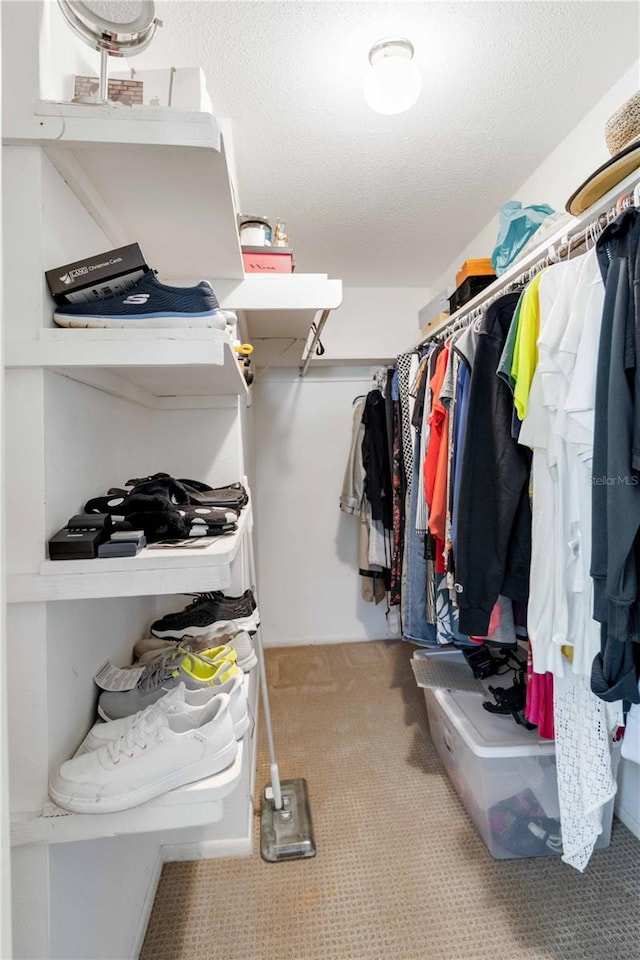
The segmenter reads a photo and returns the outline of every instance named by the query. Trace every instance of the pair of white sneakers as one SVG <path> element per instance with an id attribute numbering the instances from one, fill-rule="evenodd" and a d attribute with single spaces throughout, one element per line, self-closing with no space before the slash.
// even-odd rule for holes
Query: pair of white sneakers
<path id="1" fill-rule="evenodd" d="M 190 691 L 182 681 L 152 705 L 132 716 L 94 725 L 74 757 L 63 764 L 49 784 L 49 796 L 59 806 L 74 813 L 112 813 L 131 808 L 186 784 L 215 775 L 233 763 L 238 749 L 238 741 L 251 725 L 243 674 L 239 671 L 223 684 Z"/>

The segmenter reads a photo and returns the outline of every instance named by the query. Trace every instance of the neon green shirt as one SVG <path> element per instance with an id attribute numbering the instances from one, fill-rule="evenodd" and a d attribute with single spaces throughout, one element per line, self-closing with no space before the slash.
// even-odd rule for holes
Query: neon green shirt
<path id="1" fill-rule="evenodd" d="M 538 360 L 537 342 L 540 322 L 539 289 L 543 271 L 530 282 L 522 297 L 518 328 L 511 370 L 511 376 L 514 382 L 514 403 L 518 417 L 522 422 L 527 414 L 530 388 Z"/>

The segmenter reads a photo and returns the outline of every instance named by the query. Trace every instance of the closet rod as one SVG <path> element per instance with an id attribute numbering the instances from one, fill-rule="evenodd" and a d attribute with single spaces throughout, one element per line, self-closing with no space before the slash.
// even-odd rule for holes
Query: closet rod
<path id="1" fill-rule="evenodd" d="M 490 304 L 510 290 L 524 285 L 537 273 L 545 267 L 567 256 L 591 239 L 595 243 L 600 231 L 626 207 L 640 205 L 640 174 L 637 170 L 608 193 L 568 227 L 566 224 L 541 244 L 527 257 L 520 261 L 461 308 L 429 331 L 418 343 L 418 347 L 441 335 L 466 325 L 483 313 Z"/>

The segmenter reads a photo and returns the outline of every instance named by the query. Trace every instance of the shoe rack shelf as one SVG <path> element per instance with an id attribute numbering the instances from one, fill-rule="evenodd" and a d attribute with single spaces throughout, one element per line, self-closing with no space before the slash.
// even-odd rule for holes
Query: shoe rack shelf
<path id="1" fill-rule="evenodd" d="M 322 311 L 336 309 L 342 302 L 342 283 L 323 274 L 244 275 L 236 218 L 237 205 L 222 134 L 213 115 L 162 108 L 130 108 L 37 101 L 34 116 L 21 122 L 11 121 L 3 131 L 3 142 L 10 145 L 40 145 L 60 174 L 115 247 L 138 241 L 150 266 L 158 270 L 161 281 L 187 285 L 204 278 L 211 280 L 222 308 L 240 312 L 244 325 L 243 336 L 255 345 L 254 362 L 268 365 L 281 355 L 288 364 L 301 360 L 313 323 Z M 182 395 L 190 375 L 166 386 L 158 373 L 159 389 Z M 98 368 L 106 364 L 62 357 L 59 366 Z M 46 354 L 34 348 L 35 365 L 51 366 Z M 200 377 L 198 394 L 211 381 Z M 136 372 L 127 377 L 136 386 Z M 127 365 L 136 365 L 135 356 Z"/>
<path id="2" fill-rule="evenodd" d="M 234 804 L 236 792 L 246 792 L 246 784 L 253 782 L 257 736 L 255 721 L 239 743 L 236 758 L 229 767 L 215 775 L 172 791 L 144 804 L 118 813 L 108 814 L 74 814 L 63 810 L 47 800 L 41 813 L 13 815 L 11 819 L 11 845 L 16 846 L 37 843 L 53 844 L 137 834 L 175 830 L 178 823 L 183 829 L 221 824 L 225 818 L 226 804 Z M 251 716 L 256 716 L 258 684 L 257 670 L 253 670 L 245 679 Z M 245 808 L 249 801 L 243 796 L 237 796 L 237 803 Z"/>
<path id="3" fill-rule="evenodd" d="M 251 502 L 240 513 L 237 531 L 217 538 L 210 547 L 198 549 L 159 549 L 145 548 L 135 557 L 78 560 L 42 561 L 39 574 L 17 574 L 9 576 L 7 582 L 7 601 L 12 602 L 27 602 L 141 596 L 223 590 L 229 588 L 231 581 L 231 566 L 239 551 L 244 538 L 252 530 L 253 522 Z"/>
<path id="4" fill-rule="evenodd" d="M 5 364 L 14 368 L 46 367 L 72 379 L 95 387 L 103 391 L 153 409 L 167 409 L 185 405 L 191 397 L 193 406 L 202 406 L 206 397 L 247 397 L 248 388 L 226 332 L 213 329 L 141 329 L 135 330 L 46 328 L 34 341 L 8 342 L 5 347 Z"/>

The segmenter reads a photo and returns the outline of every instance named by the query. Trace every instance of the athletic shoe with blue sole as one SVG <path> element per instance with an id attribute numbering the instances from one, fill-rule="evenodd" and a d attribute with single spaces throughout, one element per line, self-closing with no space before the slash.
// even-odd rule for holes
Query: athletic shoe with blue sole
<path id="1" fill-rule="evenodd" d="M 175 287 L 164 285 L 157 280 L 153 271 L 148 271 L 141 280 L 121 295 L 98 301 L 58 306 L 53 314 L 56 324 L 67 327 L 125 328 L 136 327 L 159 328 L 182 327 L 206 327 L 224 330 L 227 323 L 227 314 L 221 310 L 211 285 L 205 280 L 192 287 Z"/>

